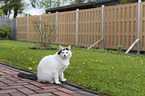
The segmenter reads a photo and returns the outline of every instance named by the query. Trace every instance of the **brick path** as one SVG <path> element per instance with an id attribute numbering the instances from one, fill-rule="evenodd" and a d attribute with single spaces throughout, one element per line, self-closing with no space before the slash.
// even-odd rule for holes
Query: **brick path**
<path id="1" fill-rule="evenodd" d="M 0 66 L 0 96 L 29 96 L 27 95 L 32 96 L 86 96 L 84 95 L 79 93 L 68 89 L 66 88 L 64 88 L 58 85 L 52 84 L 45 84 L 39 83 L 35 81 L 24 79 L 17 77 L 18 72 L 2 66 Z M 98 96 L 96 95 L 89 95 L 92 96 Z M 81 92 L 84 93 L 86 92 Z M 86 93 L 87 95 L 87 92 Z"/>

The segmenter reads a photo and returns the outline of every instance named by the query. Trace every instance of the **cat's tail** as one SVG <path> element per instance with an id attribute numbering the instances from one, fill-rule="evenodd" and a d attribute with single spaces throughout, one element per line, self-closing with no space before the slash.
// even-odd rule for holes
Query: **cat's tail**
<path id="1" fill-rule="evenodd" d="M 18 77 L 31 80 L 37 81 L 37 75 L 33 73 L 24 73 L 20 72 L 18 75 Z"/>

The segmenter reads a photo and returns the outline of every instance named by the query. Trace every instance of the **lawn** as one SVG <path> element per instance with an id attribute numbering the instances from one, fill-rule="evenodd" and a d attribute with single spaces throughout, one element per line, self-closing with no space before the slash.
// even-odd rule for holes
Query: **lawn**
<path id="1" fill-rule="evenodd" d="M 108 51 L 101 49 L 95 49 L 87 50 L 83 48 L 72 46 L 72 52 L 73 54 L 70 60 L 70 64 L 68 68 L 66 69 L 64 74 L 68 81 L 73 83 L 78 84 L 87 88 L 98 91 L 100 95 L 101 94 L 104 94 L 116 96 L 144 96 L 145 94 L 145 62 L 144 55 L 137 56 L 132 54 L 125 55 L 125 54 L 120 55 L 113 51 Z M 29 47 L 31 47 L 35 45 L 38 45 L 38 43 L 20 41 L 0 40 L 0 61 L 3 62 L 23 68 L 28 70 L 30 69 L 34 71 L 36 71 L 38 64 L 42 57 L 46 56 L 47 55 L 54 54 L 58 51 L 59 47 L 58 45 L 50 45 L 57 48 L 57 50 L 39 50 L 29 49 Z"/>

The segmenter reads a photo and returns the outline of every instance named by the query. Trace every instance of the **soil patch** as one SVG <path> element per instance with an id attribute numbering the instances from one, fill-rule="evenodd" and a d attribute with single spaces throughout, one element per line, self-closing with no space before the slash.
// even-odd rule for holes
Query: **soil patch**
<path id="1" fill-rule="evenodd" d="M 47 46 L 41 45 L 37 45 L 33 47 L 28 47 L 31 49 L 35 49 L 48 50 L 56 50 L 57 48 L 52 47 L 48 45 Z"/>

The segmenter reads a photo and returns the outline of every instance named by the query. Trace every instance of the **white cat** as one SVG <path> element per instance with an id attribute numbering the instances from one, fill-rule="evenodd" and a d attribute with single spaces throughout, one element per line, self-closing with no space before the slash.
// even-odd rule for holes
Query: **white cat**
<path id="1" fill-rule="evenodd" d="M 37 74 L 38 82 L 46 82 L 60 84 L 62 83 L 59 80 L 59 76 L 61 80 L 62 81 L 66 81 L 65 77 L 64 79 L 64 75 L 63 73 L 66 68 L 67 68 L 70 63 L 69 64 L 69 60 L 72 55 L 71 50 L 70 51 L 71 47 L 70 44 L 67 48 L 63 48 L 60 44 L 59 48 L 60 47 L 59 53 L 58 51 L 56 54 L 47 56 L 43 58 L 42 59 L 39 64 L 37 70 Z"/>

